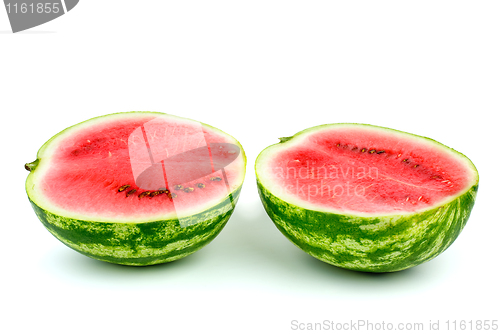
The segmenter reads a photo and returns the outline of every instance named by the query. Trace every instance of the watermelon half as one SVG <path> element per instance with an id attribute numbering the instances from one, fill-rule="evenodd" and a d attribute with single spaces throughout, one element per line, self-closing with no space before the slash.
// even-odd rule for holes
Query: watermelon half
<path id="1" fill-rule="evenodd" d="M 184 257 L 203 247 L 216 237 L 231 216 L 239 196 L 245 173 L 246 158 L 242 147 L 233 137 L 215 128 L 199 122 L 161 113 L 149 112 L 128 112 L 108 115 L 91 119 L 66 129 L 53 137 L 41 147 L 35 161 L 25 166 L 30 172 L 26 182 L 26 190 L 30 201 L 39 219 L 54 236 L 71 248 L 92 258 L 114 263 L 139 266 L 168 262 Z"/>
<path id="2" fill-rule="evenodd" d="M 306 129 L 291 137 L 281 138 L 281 142 L 264 149 L 257 158 L 255 167 L 259 193 L 266 211 L 277 227 L 291 242 L 314 257 L 336 266 L 359 271 L 376 272 L 392 272 L 412 267 L 434 258 L 450 246 L 463 229 L 471 213 L 478 189 L 478 172 L 470 160 L 460 153 L 431 139 L 387 128 L 361 124 L 329 124 Z"/>

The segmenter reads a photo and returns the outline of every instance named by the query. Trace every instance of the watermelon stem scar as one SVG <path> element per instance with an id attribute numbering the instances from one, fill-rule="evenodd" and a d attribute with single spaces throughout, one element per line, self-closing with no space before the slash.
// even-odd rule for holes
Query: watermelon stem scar
<path id="1" fill-rule="evenodd" d="M 292 139 L 294 137 L 292 136 L 290 137 L 280 137 L 279 139 L 280 143 L 283 143 L 288 141 Z"/>
<path id="2" fill-rule="evenodd" d="M 38 165 L 39 161 L 38 159 L 30 163 L 26 163 L 25 165 L 25 169 L 31 172 L 32 171 L 34 171 Z"/>

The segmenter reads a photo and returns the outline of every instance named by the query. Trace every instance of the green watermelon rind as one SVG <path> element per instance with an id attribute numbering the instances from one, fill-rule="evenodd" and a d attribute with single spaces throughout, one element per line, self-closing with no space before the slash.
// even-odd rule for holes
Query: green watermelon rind
<path id="1" fill-rule="evenodd" d="M 30 203 L 40 221 L 51 234 L 63 243 L 74 250 L 91 258 L 112 263 L 133 266 L 146 266 L 174 261 L 190 255 L 208 244 L 220 233 L 232 214 L 239 198 L 243 183 L 247 159 L 241 144 L 233 137 L 215 127 L 199 122 L 204 126 L 234 139 L 240 148 L 243 160 L 242 177 L 238 186 L 217 204 L 198 212 L 178 217 L 174 214 L 163 218 L 137 221 L 110 221 L 106 219 L 89 220 L 76 214 L 71 214 L 62 210 L 52 210 L 45 208 L 43 199 L 30 194 L 33 187 L 33 177 L 36 170 L 43 168 L 44 156 L 45 151 L 59 140 L 63 140 L 65 134 L 69 134 L 80 126 L 85 126 L 107 117 L 119 117 L 123 115 L 146 114 L 154 114 L 188 120 L 189 119 L 158 112 L 140 111 L 132 111 L 111 114 L 95 117 L 66 128 L 53 136 L 40 147 L 37 154 L 37 160 L 27 165 L 31 172 L 28 176 L 25 186 Z"/>
<path id="2" fill-rule="evenodd" d="M 297 136 L 331 125 L 327 124 L 304 130 L 291 137 L 280 138 L 280 143 L 272 145 L 262 151 L 256 160 L 255 169 L 259 196 L 267 213 L 280 232 L 299 248 L 317 259 L 341 268 L 366 272 L 392 272 L 404 270 L 429 261 L 443 252 L 453 243 L 464 228 L 469 218 L 477 196 L 479 178 L 474 165 L 466 156 L 434 140 L 400 131 L 387 128 L 377 127 L 383 129 L 402 133 L 431 141 L 440 146 L 450 150 L 464 158 L 470 163 L 477 176 L 475 184 L 460 194 L 429 209 L 412 213 L 398 214 L 370 215 L 323 211 L 315 209 L 308 209 L 280 198 L 272 193 L 271 189 L 266 188 L 260 180 L 258 167 L 259 159 L 267 149 L 276 145 L 286 145 Z M 352 124 L 371 126 L 366 124 Z"/>
<path id="3" fill-rule="evenodd" d="M 189 226 L 181 227 L 178 219 L 173 219 L 134 223 L 90 221 L 64 217 L 45 210 L 30 200 L 32 206 L 36 214 L 47 230 L 60 241 L 69 247 L 89 257 L 103 261 L 118 264 L 134 266 L 144 266 L 169 262 L 180 259 L 195 252 L 208 244 L 220 233 L 232 214 L 241 190 L 241 186 L 217 205 L 208 210 L 188 217 L 182 217 L 183 223 Z"/>
<path id="4" fill-rule="evenodd" d="M 260 197 L 267 213 L 278 229 L 296 246 L 318 259 L 339 267 L 358 271 L 373 272 L 390 272 L 403 270 L 431 260 L 443 252 L 453 243 L 465 226 L 475 202 L 478 186 L 474 186 L 467 192 L 446 205 L 430 210 L 409 215 L 399 215 L 376 217 L 367 217 L 338 214 L 305 209 L 282 200 L 270 193 L 261 183 L 257 182 Z"/>

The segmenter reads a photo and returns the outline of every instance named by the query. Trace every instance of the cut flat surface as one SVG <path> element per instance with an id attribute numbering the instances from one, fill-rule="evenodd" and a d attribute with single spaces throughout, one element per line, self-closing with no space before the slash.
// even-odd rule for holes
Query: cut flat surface
<path id="1" fill-rule="evenodd" d="M 26 184 L 27 193 L 35 213 L 47 230 L 67 246 L 94 259 L 125 265 L 142 266 L 174 261 L 193 253 L 208 244 L 218 235 L 229 219 L 237 202 L 244 178 L 246 162 L 243 149 L 235 139 L 221 131 L 199 122 L 160 113 L 142 112 L 133 112 L 107 115 L 92 119 L 66 129 L 53 137 L 40 148 L 35 162 L 25 165 L 30 172 Z"/>
<path id="2" fill-rule="evenodd" d="M 450 246 L 462 231 L 472 211 L 478 188 L 478 174 L 473 164 L 463 155 L 433 140 L 395 130 L 368 125 L 352 124 L 330 124 L 307 129 L 291 137 L 281 139 L 281 143 L 270 146 L 260 153 L 256 162 L 256 171 L 259 194 L 266 211 L 279 230 L 294 244 L 312 256 L 333 265 L 353 270 L 372 272 L 392 272 L 410 268 L 435 258 Z"/>
<path id="3" fill-rule="evenodd" d="M 286 201 L 308 209 L 314 209 L 327 212 L 342 212 L 367 215 L 378 214 L 398 214 L 422 211 L 441 204 L 465 192 L 479 180 L 473 164 L 463 155 L 433 140 L 390 129 L 359 124 L 333 124 L 308 129 L 290 138 L 282 138 L 282 143 L 271 146 L 261 153 L 256 164 L 256 169 L 260 182 L 274 194 Z"/>
<path id="4" fill-rule="evenodd" d="M 238 142 L 228 135 L 219 130 L 198 122 L 160 113 L 138 113 L 130 112 L 97 118 L 68 128 L 45 144 L 38 153 L 39 164 L 28 178 L 27 189 L 30 196 L 38 205 L 51 212 L 66 216 L 95 221 L 133 221 L 163 219 L 194 214 L 217 204 L 241 185 L 244 175 L 244 154 L 230 147 L 240 147 Z M 183 151 L 205 149 L 208 161 L 184 161 Z M 155 166 L 160 168 L 146 178 L 150 180 L 159 175 L 162 182 L 137 182 L 142 173 Z M 172 165 L 182 167 L 181 174 L 186 177 L 179 183 L 175 182 L 173 172 L 167 168 Z M 139 196 L 146 191 L 154 192 L 160 189 L 168 189 L 175 194 L 173 200 L 164 192 L 153 197 L 149 195 Z M 218 159 L 227 163 L 222 170 L 213 164 Z M 229 144 L 228 149 L 217 151 L 218 146 Z M 197 171 L 208 166 L 212 169 L 207 173 Z"/>

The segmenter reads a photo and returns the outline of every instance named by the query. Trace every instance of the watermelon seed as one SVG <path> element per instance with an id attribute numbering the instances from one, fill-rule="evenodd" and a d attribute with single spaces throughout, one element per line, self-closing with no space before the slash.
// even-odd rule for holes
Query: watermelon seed
<path id="1" fill-rule="evenodd" d="M 197 183 L 196 186 L 201 189 L 206 187 L 205 186 L 203 183 L 202 183 Z"/>
<path id="2" fill-rule="evenodd" d="M 189 193 L 194 191 L 194 188 L 190 187 L 186 187 L 185 189 L 184 187 L 184 192 Z"/>
<path id="3" fill-rule="evenodd" d="M 168 194 L 170 191 L 167 189 L 163 187 L 162 187 L 157 190 L 161 193 L 159 194 Z"/>
<path id="4" fill-rule="evenodd" d="M 422 198 L 422 197 L 421 195 L 418 199 L 419 202 Z"/>
<path id="5" fill-rule="evenodd" d="M 417 163 L 416 165 L 412 166 L 415 168 L 419 166 Z"/>
<path id="6" fill-rule="evenodd" d="M 183 188 L 183 186 L 181 185 L 175 185 L 174 189 L 178 190 L 182 190 Z"/>
<path id="7" fill-rule="evenodd" d="M 340 147 L 340 143 L 339 143 L 335 146 Z"/>
<path id="8" fill-rule="evenodd" d="M 118 192 L 121 192 L 125 190 L 131 186 L 129 185 L 125 185 L 121 186 L 118 190 Z"/>
<path id="9" fill-rule="evenodd" d="M 223 179 L 219 177 L 211 177 L 210 180 L 213 181 L 220 181 Z"/>
<path id="10" fill-rule="evenodd" d="M 364 153 L 366 150 L 366 148 L 362 148 L 361 152 Z"/>
<path id="11" fill-rule="evenodd" d="M 407 196 L 406 199 L 407 202 L 409 200 L 409 196 Z"/>
<path id="12" fill-rule="evenodd" d="M 396 156 L 399 158 L 402 154 L 401 153 L 397 155 L 399 156 Z"/>
<path id="13" fill-rule="evenodd" d="M 130 197 L 129 196 L 137 191 L 137 189 L 134 189 L 130 190 L 128 193 L 127 191 L 126 197 Z"/>
<path id="14" fill-rule="evenodd" d="M 407 162 L 409 160 L 407 159 L 403 159 L 402 162 Z"/>
<path id="15" fill-rule="evenodd" d="M 373 149 L 368 152 L 371 154 L 372 154 L 376 152 L 376 151 L 377 150 Z"/>
<path id="16" fill-rule="evenodd" d="M 160 194 L 160 191 L 153 191 L 155 192 L 151 192 L 149 196 L 152 197 L 156 196 Z"/>
<path id="17" fill-rule="evenodd" d="M 380 154 L 385 153 L 385 150 L 380 150 L 382 151 L 378 151 L 377 154 Z"/>
<path id="18" fill-rule="evenodd" d="M 174 193 L 167 193 L 167 195 L 170 199 L 175 198 L 178 196 Z"/>
<path id="19" fill-rule="evenodd" d="M 358 150 L 358 147 L 356 146 L 351 149 L 354 151 Z"/>
<path id="20" fill-rule="evenodd" d="M 139 198 L 140 199 L 146 196 L 150 195 L 150 191 L 147 191 L 143 192 L 138 196 Z"/>

